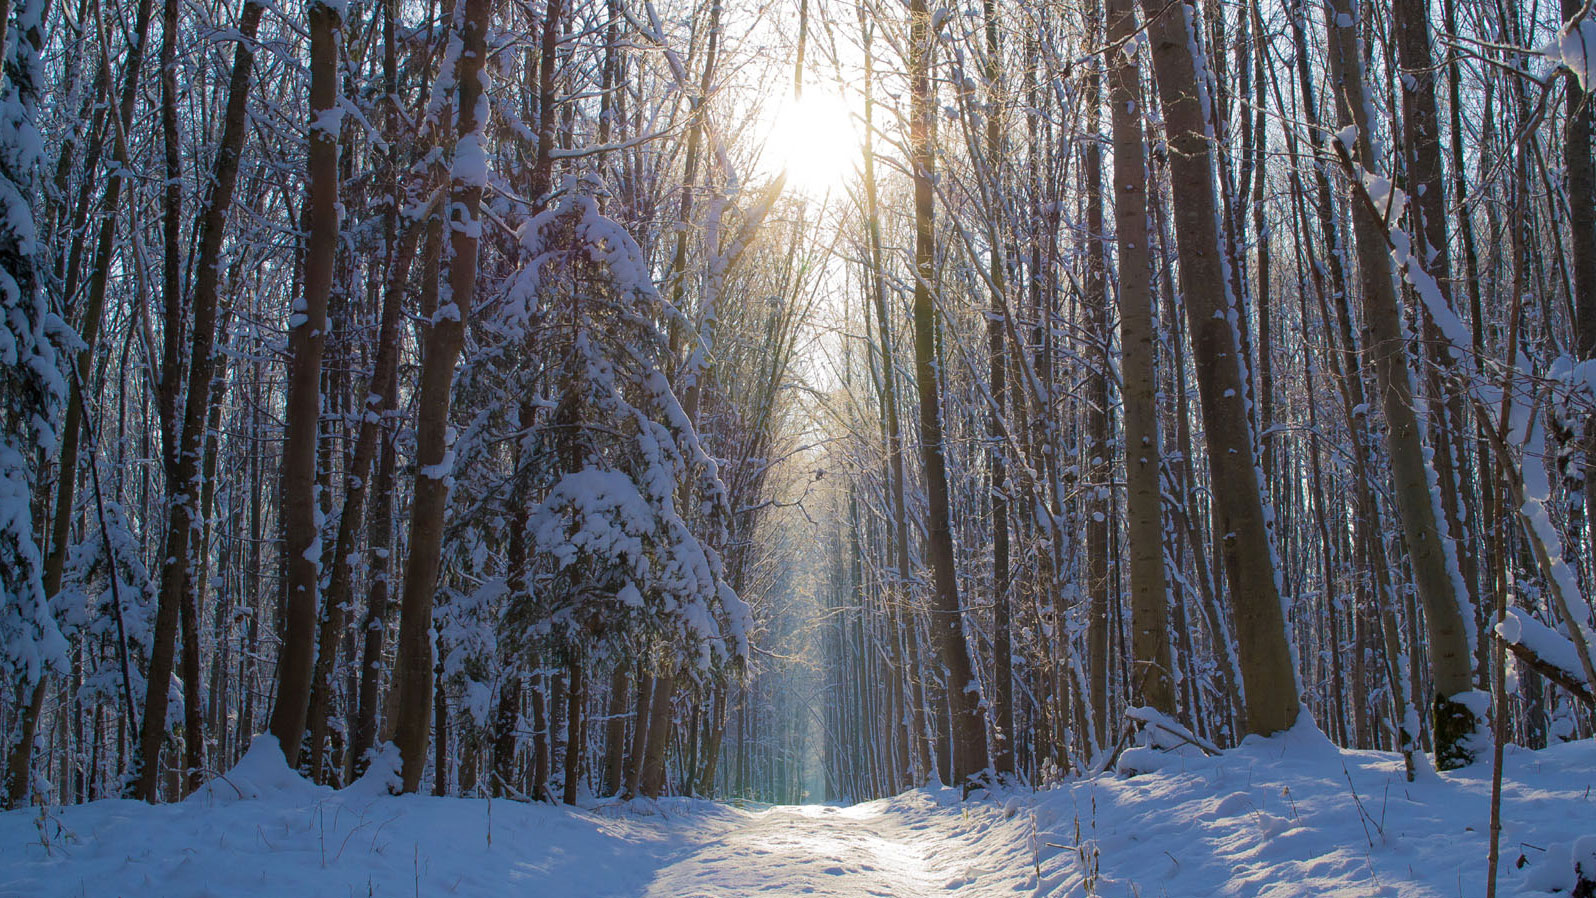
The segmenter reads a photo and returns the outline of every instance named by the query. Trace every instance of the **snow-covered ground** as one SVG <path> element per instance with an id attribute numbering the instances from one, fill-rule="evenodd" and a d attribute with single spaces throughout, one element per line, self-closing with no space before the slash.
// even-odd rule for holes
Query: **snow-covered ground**
<path id="1" fill-rule="evenodd" d="M 1340 750 L 1309 726 L 1272 739 L 1247 739 L 1242 746 L 1210 759 L 1190 748 L 1164 760 L 1160 770 L 1131 777 L 1106 776 L 1068 784 L 1039 797 L 1036 811 L 1048 853 L 1040 894 L 1126 896 L 1335 896 L 1341 898 L 1474 898 L 1485 895 L 1491 775 L 1488 763 L 1441 775 L 1427 769 L 1407 783 L 1399 755 Z M 1574 842 L 1588 855 L 1596 853 L 1596 743 L 1586 741 L 1535 752 L 1506 747 L 1499 896 L 1566 894 L 1575 885 Z M 1596 878 L 1596 856 L 1584 866 Z"/>
<path id="2" fill-rule="evenodd" d="M 1035 883 L 1028 841 L 1031 823 L 1016 804 L 961 807 L 956 790 L 923 790 L 880 802 L 844 808 L 818 805 L 747 810 L 710 802 L 682 799 L 594 806 L 580 810 L 507 801 L 386 795 L 380 772 L 342 791 L 313 786 L 286 770 L 274 742 L 263 736 L 238 767 L 179 805 L 151 806 L 129 801 L 100 801 L 81 807 L 0 813 L 0 896 L 161 896 L 534 896 L 538 898 L 641 896 L 656 898 L 739 898 L 752 895 L 929 896 L 976 881 L 1011 896 Z"/>
<path id="3" fill-rule="evenodd" d="M 922 790 L 854 807 L 808 806 L 750 810 L 691 800 L 569 809 L 504 801 L 387 796 L 379 773 L 341 792 L 311 786 L 288 773 L 264 742 L 237 768 L 183 804 L 154 807 L 124 801 L 0 814 L 0 896 L 482 896 L 712 898 L 739 896 L 1160 896 L 1483 896 L 1490 779 L 1487 767 L 1406 783 L 1396 756 L 1339 750 L 1307 730 L 1207 757 L 1182 753 L 1164 757 L 1162 769 L 1130 777 L 1109 775 L 993 800 L 961 803 L 955 790 Z M 1569 894 L 1576 856 L 1596 854 L 1596 746 L 1588 741 L 1534 753 L 1508 750 L 1501 895 Z"/>

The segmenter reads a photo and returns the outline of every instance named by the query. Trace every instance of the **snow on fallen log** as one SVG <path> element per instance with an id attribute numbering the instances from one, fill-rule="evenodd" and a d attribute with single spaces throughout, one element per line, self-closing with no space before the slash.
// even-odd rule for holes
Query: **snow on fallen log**
<path id="1" fill-rule="evenodd" d="M 1596 705 L 1596 698 L 1579 657 L 1579 650 L 1572 640 L 1536 619 L 1522 609 L 1509 608 L 1506 617 L 1495 625 L 1495 634 L 1521 663 L 1564 688 L 1586 703 Z M 1596 642 L 1596 634 L 1582 627 L 1586 645 Z"/>
<path id="2" fill-rule="evenodd" d="M 1221 750 L 1210 742 L 1202 738 L 1173 718 L 1151 707 L 1139 706 L 1127 708 L 1125 713 L 1128 718 L 1142 725 L 1144 730 L 1151 731 L 1150 735 L 1151 741 L 1155 747 L 1167 749 L 1175 748 L 1182 744 L 1194 746 L 1207 755 L 1212 756 L 1220 754 Z"/>

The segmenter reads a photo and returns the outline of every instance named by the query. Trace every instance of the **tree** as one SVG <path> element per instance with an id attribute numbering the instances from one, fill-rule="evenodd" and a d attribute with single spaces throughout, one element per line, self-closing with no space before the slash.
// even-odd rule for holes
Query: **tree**
<path id="1" fill-rule="evenodd" d="M 48 310 L 37 267 L 40 249 L 29 199 L 35 189 L 43 145 L 37 123 L 41 69 L 38 56 L 44 4 L 35 0 L 18 0 L 0 88 L 0 671 L 15 690 L 14 715 L 4 729 L 15 741 L 8 745 L 4 797 L 8 808 L 22 805 L 31 794 L 30 761 L 47 672 L 65 668 L 67 647 L 50 609 L 42 578 L 43 560 L 33 532 L 32 505 L 35 480 L 30 456 L 55 442 L 57 418 L 68 389 L 58 367 L 58 341 L 65 326 Z"/>
<path id="2" fill-rule="evenodd" d="M 1125 42 L 1125 50 L 1111 55 L 1109 101 L 1114 149 L 1113 191 L 1118 262 L 1120 334 L 1125 430 L 1124 454 L 1130 570 L 1133 669 L 1131 687 L 1136 700 L 1168 716 L 1176 712 L 1168 619 L 1161 463 L 1162 446 L 1158 423 L 1157 326 L 1152 294 L 1146 190 L 1147 174 L 1142 137 L 1141 76 L 1131 45 L 1137 29 L 1134 0 L 1107 0 L 1107 39 L 1110 44 Z"/>
<path id="3" fill-rule="evenodd" d="M 328 324 L 327 309 L 340 230 L 338 203 L 338 155 L 342 113 L 338 103 L 338 64 L 340 53 L 342 6 L 315 0 L 308 7 L 311 82 L 308 136 L 303 292 L 296 300 L 289 319 L 288 383 L 284 409 L 285 431 L 282 469 L 284 578 L 286 593 L 283 627 L 283 652 L 278 664 L 276 698 L 270 728 L 291 767 L 298 763 L 312 685 L 320 588 L 320 530 L 317 519 L 317 438 L 322 412 L 321 379 Z"/>
<path id="4" fill-rule="evenodd" d="M 1433 704 L 1436 765 L 1443 770 L 1464 766 L 1475 760 L 1475 736 L 1486 725 L 1473 695 L 1472 644 L 1473 610 L 1457 567 L 1455 550 L 1437 504 L 1438 483 L 1415 406 L 1416 389 L 1401 328 L 1401 315 L 1385 228 L 1398 200 L 1375 158 L 1356 26 L 1357 12 L 1344 0 L 1326 8 L 1331 68 L 1344 118 L 1353 128 L 1336 136 L 1337 150 L 1361 183 L 1354 185 L 1352 216 L 1362 280 L 1366 353 L 1374 373 L 1386 422 L 1386 441 L 1398 514 L 1417 590 L 1424 607 L 1429 660 L 1436 696 Z"/>
<path id="5" fill-rule="evenodd" d="M 488 176 L 488 163 L 484 141 L 488 123 L 482 116 L 479 101 L 485 90 L 486 35 L 492 12 L 492 0 L 466 0 L 457 7 L 448 58 L 455 59 L 456 128 L 448 218 L 450 256 L 444 296 L 425 328 L 417 428 L 417 464 L 409 541 L 410 551 L 405 568 L 395 673 L 397 684 L 397 714 L 393 736 L 402 758 L 402 791 L 413 792 L 419 787 L 426 759 L 433 694 L 433 656 L 430 636 L 433 596 L 438 580 L 444 514 L 451 466 L 447 434 L 453 379 L 476 286 L 477 257 L 482 231 L 479 207 Z"/>
<path id="6" fill-rule="evenodd" d="M 909 165 L 913 182 L 915 233 L 913 302 L 914 368 L 919 400 L 920 452 L 928 503 L 927 552 L 933 575 L 932 634 L 946 672 L 952 717 L 953 761 L 951 780 L 967 789 L 982 778 L 989 767 L 986 718 L 980 689 L 966 643 L 955 561 L 941 407 L 941 384 L 936 359 L 938 323 L 935 298 L 936 266 L 934 207 L 935 148 L 931 72 L 934 29 L 924 0 L 911 0 L 909 7 L 909 36 L 906 59 L 910 85 Z"/>
<path id="7" fill-rule="evenodd" d="M 1293 651 L 1286 632 L 1280 582 L 1245 401 L 1248 393 L 1236 330 L 1237 306 L 1225 271 L 1226 257 L 1220 238 L 1209 123 L 1207 67 L 1192 24 L 1198 19 L 1196 7 L 1184 2 L 1167 11 L 1154 0 L 1144 0 L 1142 5 L 1152 43 L 1151 53 L 1169 145 L 1169 168 L 1181 287 L 1195 359 L 1201 412 L 1207 438 L 1215 518 L 1236 627 L 1248 732 L 1268 735 L 1295 725 L 1301 709 Z"/>
<path id="8" fill-rule="evenodd" d="M 200 494 L 204 482 L 201 465 L 202 445 L 212 401 L 211 385 L 214 368 L 218 295 L 222 250 L 247 122 L 247 103 L 254 57 L 251 45 L 263 11 L 261 4 L 245 3 L 239 27 L 243 39 L 236 46 L 222 139 L 216 157 L 213 186 L 201 216 L 201 231 L 191 309 L 193 319 L 186 396 L 175 456 L 173 498 L 169 505 L 156 626 L 156 640 L 151 656 L 139 749 L 144 762 L 135 791 L 145 801 L 157 801 L 160 781 L 159 751 L 166 732 L 165 720 L 173 658 L 171 635 L 182 603 L 193 600 L 191 540 L 200 520 Z M 187 789 L 197 783 L 199 771 L 189 770 Z M 197 676 L 197 670 L 185 672 L 185 676 Z"/>
<path id="9" fill-rule="evenodd" d="M 544 322 L 536 343 L 554 359 L 550 377 L 558 396 L 547 423 L 532 432 L 538 445 L 524 461 L 532 474 L 550 481 L 529 514 L 527 537 L 540 627 L 568 648 L 625 635 L 647 634 L 663 641 L 690 668 L 703 668 L 746 654 L 747 610 L 725 579 L 723 565 L 710 540 L 729 515 L 724 484 L 665 375 L 669 341 L 655 323 L 676 317 L 650 282 L 642 251 L 623 228 L 601 215 L 591 197 L 569 196 L 527 224 L 520 251 L 526 262 L 511 290 L 514 300 L 537 305 Z"/>

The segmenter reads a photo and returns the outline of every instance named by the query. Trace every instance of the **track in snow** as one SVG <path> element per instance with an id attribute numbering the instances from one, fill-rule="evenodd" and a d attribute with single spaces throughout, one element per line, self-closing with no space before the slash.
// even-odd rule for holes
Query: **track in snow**
<path id="1" fill-rule="evenodd" d="M 645 894 L 647 898 L 739 898 L 746 896 L 878 896 L 882 898 L 912 898 L 942 894 L 950 882 L 946 875 L 939 877 L 925 844 L 925 831 L 941 829 L 922 820 L 908 821 L 875 803 L 847 808 L 824 806 L 786 806 L 758 812 L 693 849 L 691 853 L 661 870 Z"/>

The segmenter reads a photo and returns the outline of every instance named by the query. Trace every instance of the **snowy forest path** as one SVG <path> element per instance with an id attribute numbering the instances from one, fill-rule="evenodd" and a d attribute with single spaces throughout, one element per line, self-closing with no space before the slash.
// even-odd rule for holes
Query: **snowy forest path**
<path id="1" fill-rule="evenodd" d="M 1035 820 L 1027 798 L 963 803 L 955 789 L 930 788 L 850 807 L 816 805 L 749 808 L 691 798 L 599 803 L 582 809 L 540 803 L 388 794 L 380 776 L 368 777 L 341 791 L 310 784 L 286 768 L 270 743 L 184 802 L 151 806 L 131 800 L 105 800 L 61 808 L 0 812 L 0 898 L 65 898 L 84 894 L 127 898 L 339 898 L 343 896 L 536 896 L 540 898 L 923 898 L 935 895 L 978 898 L 1031 894 L 1036 886 Z"/>
<path id="2" fill-rule="evenodd" d="M 802 896 L 833 896 L 851 898 L 917 898 L 954 893 L 969 896 L 1012 894 L 1032 884 L 1025 838 L 1010 815 L 990 806 L 975 811 L 943 805 L 933 793 L 921 792 L 849 807 L 824 805 L 778 806 L 751 813 L 714 834 L 658 872 L 643 898 L 738 898 Z M 995 825 L 1015 832 L 988 832 Z"/>
<path id="3" fill-rule="evenodd" d="M 880 896 L 884 898 L 916 898 L 939 893 L 945 881 L 934 880 L 924 850 L 905 836 L 903 823 L 868 805 L 849 808 L 826 806 L 779 806 L 762 811 L 663 870 L 645 894 L 647 898 L 727 898 L 735 896 Z"/>

